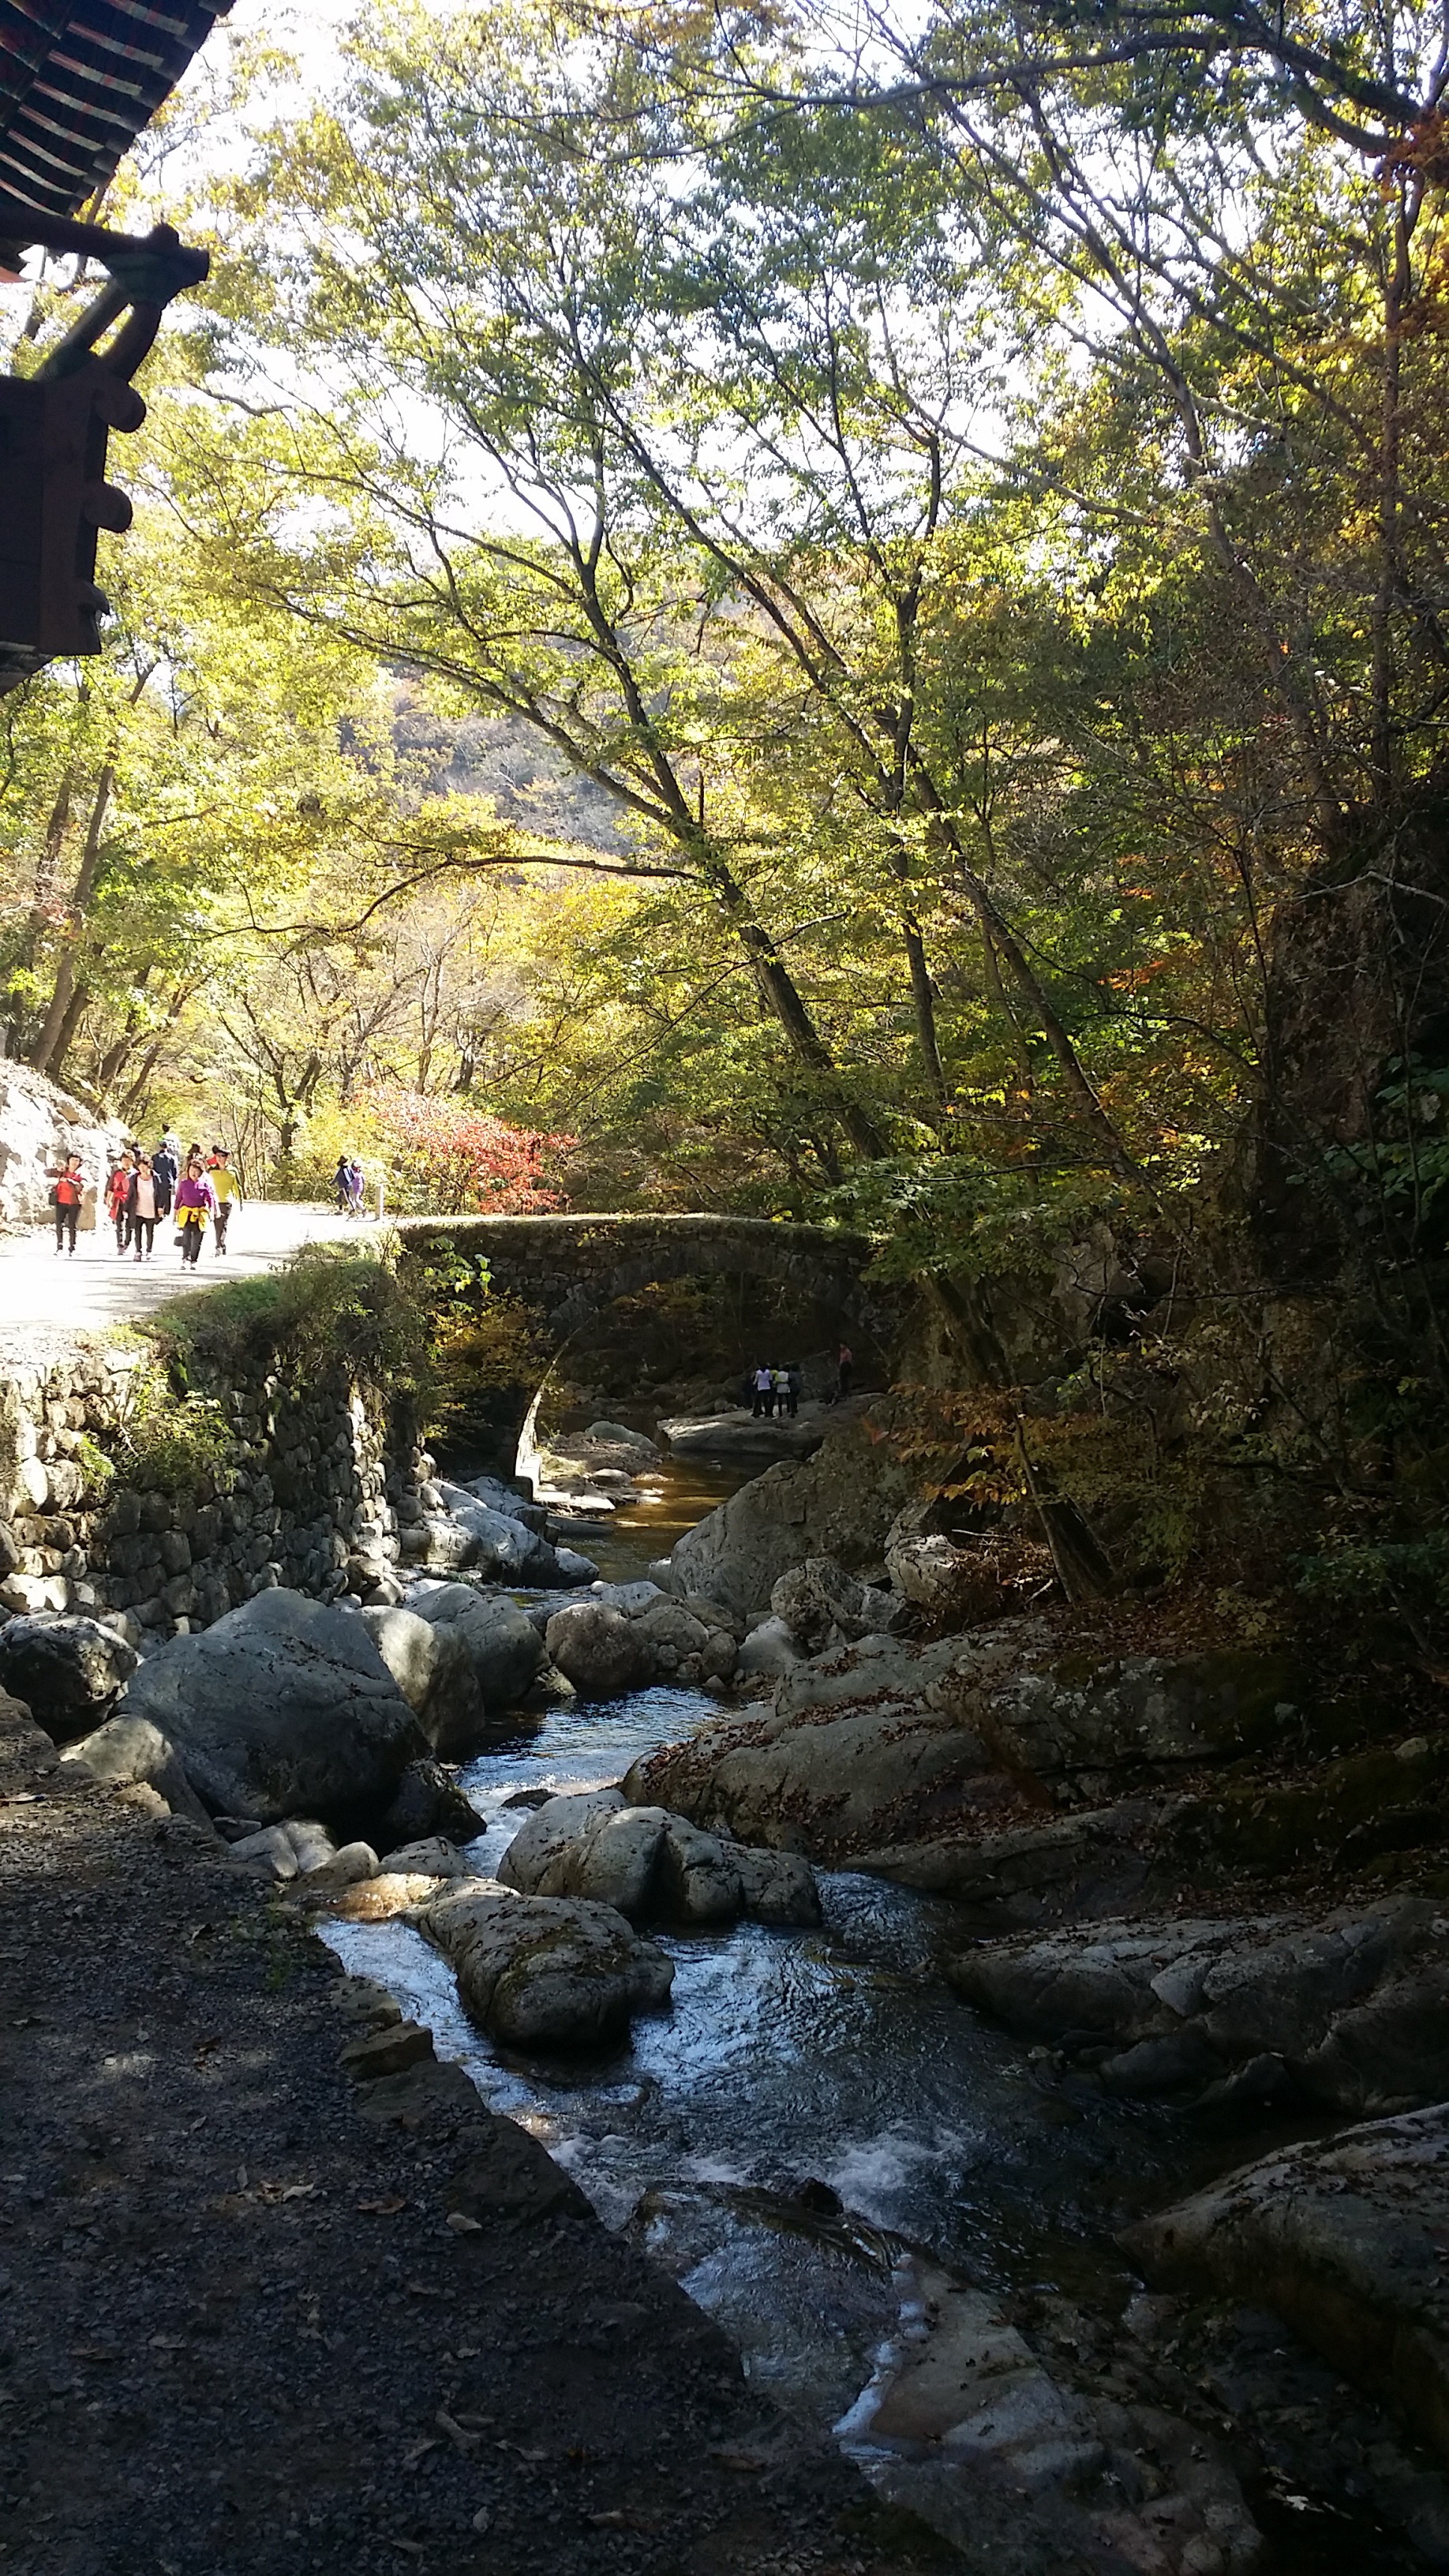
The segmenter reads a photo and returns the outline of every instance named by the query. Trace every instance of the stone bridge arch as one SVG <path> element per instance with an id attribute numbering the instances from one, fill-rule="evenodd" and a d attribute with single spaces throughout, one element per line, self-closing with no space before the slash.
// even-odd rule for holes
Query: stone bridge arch
<path id="1" fill-rule="evenodd" d="M 461 1254 L 487 1258 L 493 1291 L 519 1299 L 539 1317 L 557 1351 L 618 1300 L 669 1280 L 723 1275 L 752 1277 L 776 1283 L 837 1314 L 842 1328 L 886 1355 L 897 1327 L 896 1300 L 862 1281 L 874 1249 L 866 1236 L 815 1225 L 713 1214 L 602 1213 L 564 1215 L 405 1217 L 394 1221 L 404 1264 L 453 1248 Z"/>

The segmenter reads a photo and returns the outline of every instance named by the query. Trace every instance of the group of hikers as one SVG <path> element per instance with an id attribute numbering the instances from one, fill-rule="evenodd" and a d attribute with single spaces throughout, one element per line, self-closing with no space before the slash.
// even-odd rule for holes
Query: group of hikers
<path id="1" fill-rule="evenodd" d="M 761 1362 L 748 1374 L 747 1387 L 753 1417 L 797 1417 L 803 1386 L 803 1371 L 798 1361 L 781 1366 Z M 830 1401 L 842 1400 L 851 1393 L 853 1354 L 848 1345 L 841 1343 L 838 1354 L 836 1391 Z"/>
<path id="2" fill-rule="evenodd" d="M 206 1154 L 197 1142 L 182 1152 L 179 1138 L 169 1130 L 151 1154 L 129 1145 L 111 1169 L 103 1195 L 107 1216 L 114 1229 L 118 1257 L 130 1251 L 136 1264 L 153 1258 L 156 1226 L 174 1215 L 182 1265 L 196 1266 L 208 1224 L 212 1226 L 216 1256 L 225 1255 L 231 1211 L 243 1201 L 239 1182 L 231 1168 L 229 1150 L 215 1143 Z M 56 1222 L 56 1255 L 74 1256 L 80 1212 L 85 1192 L 81 1155 L 72 1152 L 59 1172 L 53 1173 L 51 1196 Z"/>

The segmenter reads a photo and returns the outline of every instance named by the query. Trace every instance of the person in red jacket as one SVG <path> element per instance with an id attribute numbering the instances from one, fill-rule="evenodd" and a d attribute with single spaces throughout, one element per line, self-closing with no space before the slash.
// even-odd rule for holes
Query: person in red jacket
<path id="1" fill-rule="evenodd" d="M 77 1152 L 66 1157 L 63 1169 L 52 1176 L 51 1198 L 55 1213 L 56 1231 L 55 1253 L 58 1257 L 66 1248 L 71 1257 L 75 1255 L 78 1220 L 84 1193 L 81 1157 Z"/>
<path id="2" fill-rule="evenodd" d="M 123 1153 L 119 1163 L 110 1173 L 105 1194 L 108 1213 L 115 1228 L 117 1254 L 124 1254 L 129 1237 L 128 1203 L 137 1162 L 133 1153 L 128 1147 Z"/>

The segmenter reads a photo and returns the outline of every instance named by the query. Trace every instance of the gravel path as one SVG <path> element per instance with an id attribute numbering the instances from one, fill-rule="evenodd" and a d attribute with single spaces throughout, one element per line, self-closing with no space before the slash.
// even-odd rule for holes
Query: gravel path
<path id="1" fill-rule="evenodd" d="M 51 1233 L 0 1236 L 0 1364 L 25 1365 L 57 1358 L 78 1332 L 100 1332 L 154 1311 L 180 1293 L 275 1268 L 307 1241 L 372 1237 L 377 1229 L 372 1220 L 350 1221 L 323 1207 L 261 1202 L 246 1204 L 232 1220 L 226 1256 L 218 1258 L 209 1240 L 194 1271 L 183 1267 L 169 1223 L 158 1226 L 154 1258 L 137 1266 L 131 1255 L 117 1256 L 113 1232 L 108 1226 L 80 1236 L 76 1256 L 56 1256 Z"/>
<path id="2" fill-rule="evenodd" d="M 359 2083 L 336 2066 L 357 1989 L 308 1931 L 190 1826 L 78 1781 L 13 1701 L 0 1700 L 0 2569 L 12 2576 L 364 2576 L 427 2566 L 521 2576 L 911 2576 L 960 2563 L 917 2524 L 876 2504 L 845 2463 L 753 2397 L 725 2340 L 664 2274 L 604 2229 L 540 2146 L 486 2111 L 461 2071 L 430 2061 Z"/>

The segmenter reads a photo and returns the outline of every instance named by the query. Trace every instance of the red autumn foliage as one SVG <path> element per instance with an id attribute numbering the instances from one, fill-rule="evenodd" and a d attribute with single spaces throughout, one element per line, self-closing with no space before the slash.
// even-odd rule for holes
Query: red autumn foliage
<path id="1" fill-rule="evenodd" d="M 520 1129 L 453 1097 L 439 1097 L 388 1084 L 372 1091 L 367 1102 L 379 1128 L 392 1145 L 396 1179 L 402 1194 L 429 1213 L 541 1214 L 563 1207 L 563 1196 L 544 1179 L 545 1163 L 574 1146 L 575 1137 Z"/>

